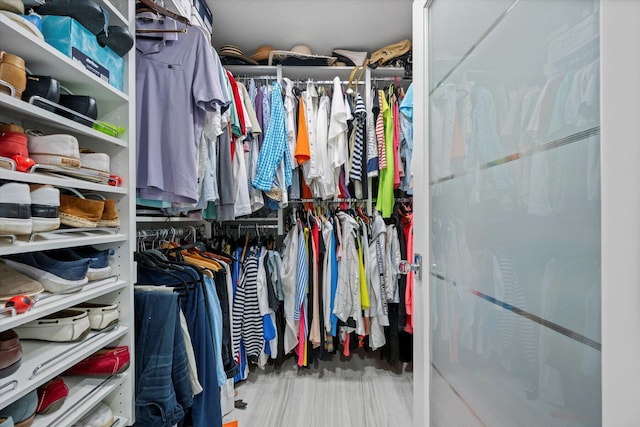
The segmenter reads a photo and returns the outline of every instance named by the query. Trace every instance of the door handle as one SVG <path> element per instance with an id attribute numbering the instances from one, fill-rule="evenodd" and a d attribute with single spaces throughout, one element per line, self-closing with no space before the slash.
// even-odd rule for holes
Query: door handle
<path id="1" fill-rule="evenodd" d="M 398 266 L 400 274 L 405 275 L 410 274 L 408 273 L 413 272 L 419 280 L 422 280 L 422 254 L 414 254 L 414 262 L 410 263 L 409 261 L 405 260 L 400 261 L 399 266 Z"/>

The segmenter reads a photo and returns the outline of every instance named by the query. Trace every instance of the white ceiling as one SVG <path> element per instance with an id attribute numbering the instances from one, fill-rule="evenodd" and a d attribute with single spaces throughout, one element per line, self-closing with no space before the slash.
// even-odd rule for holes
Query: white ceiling
<path id="1" fill-rule="evenodd" d="M 308 45 L 315 54 L 330 54 L 333 48 L 341 48 L 366 51 L 370 53 L 384 46 L 407 38 L 411 39 L 411 0 L 206 0 L 213 13 L 213 44 L 217 48 L 225 44 L 234 44 L 250 55 L 261 45 L 271 45 L 278 50 L 288 50 L 298 44 Z"/>

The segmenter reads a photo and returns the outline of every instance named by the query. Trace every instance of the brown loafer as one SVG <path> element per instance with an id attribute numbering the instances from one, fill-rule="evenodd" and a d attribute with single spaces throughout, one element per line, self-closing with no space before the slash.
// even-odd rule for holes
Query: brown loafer
<path id="1" fill-rule="evenodd" d="M 105 206 L 105 202 L 100 200 L 94 200 L 61 194 L 60 199 L 59 215 L 61 223 L 70 227 L 87 228 L 97 227 L 99 222 L 102 218 Z"/>
<path id="2" fill-rule="evenodd" d="M 17 333 L 12 330 L 8 330 L 0 333 L 0 378 L 3 378 L 13 374 L 20 367 L 22 354 L 22 348 Z"/>
<path id="3" fill-rule="evenodd" d="M 117 212 L 115 200 L 111 199 L 106 199 L 104 202 L 104 208 L 101 219 L 97 223 L 97 227 L 119 227 L 120 223 Z"/>

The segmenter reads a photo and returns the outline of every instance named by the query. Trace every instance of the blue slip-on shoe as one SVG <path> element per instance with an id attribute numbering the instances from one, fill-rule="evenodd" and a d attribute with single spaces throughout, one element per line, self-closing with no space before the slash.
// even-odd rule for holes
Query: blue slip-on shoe
<path id="1" fill-rule="evenodd" d="M 75 291 L 79 291 L 83 285 L 88 282 L 87 275 L 90 263 L 89 259 L 76 260 L 72 261 L 59 261 L 41 252 L 19 254 L 9 255 L 4 259 L 8 266 L 41 283 L 45 290 L 52 293 L 62 293 Z"/>
<path id="2" fill-rule="evenodd" d="M 37 391 L 33 389 L 33 391 L 22 397 L 8 406 L 0 410 L 0 418 L 8 418 L 12 419 L 16 426 L 25 425 L 23 426 L 31 425 L 35 417 L 38 400 Z"/>
<path id="3" fill-rule="evenodd" d="M 46 255 L 60 261 L 75 261 L 88 259 L 90 262 L 89 268 L 87 274 L 87 279 L 90 281 L 94 281 L 103 279 L 111 275 L 112 269 L 109 263 L 109 256 L 114 253 L 113 249 L 104 250 L 102 251 L 91 248 L 86 249 L 84 248 L 65 248 L 46 252 Z"/>

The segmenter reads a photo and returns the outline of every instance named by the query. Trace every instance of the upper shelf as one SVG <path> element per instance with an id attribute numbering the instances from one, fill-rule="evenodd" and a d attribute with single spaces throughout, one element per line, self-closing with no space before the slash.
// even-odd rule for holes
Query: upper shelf
<path id="1" fill-rule="evenodd" d="M 60 80 L 62 84 L 77 95 L 92 95 L 99 103 L 104 102 L 120 104 L 125 104 L 129 102 L 129 97 L 72 60 L 4 15 L 0 14 L 0 50 L 5 50 L 21 57 L 25 60 L 27 68 L 34 74 L 52 76 Z"/>
<path id="2" fill-rule="evenodd" d="M 282 67 L 282 76 L 286 78 L 295 79 L 305 79 L 312 78 L 316 80 L 331 80 L 336 76 L 340 77 L 342 81 L 347 81 L 354 68 L 349 66 L 345 67 L 341 66 L 280 66 L 228 65 L 224 66 L 236 76 L 271 76 L 276 77 L 278 72 L 278 67 Z M 402 78 L 404 75 L 404 68 L 394 67 L 379 67 L 375 69 L 370 69 L 372 77 L 395 77 Z M 362 76 L 361 81 L 365 78 Z"/>
<path id="3" fill-rule="evenodd" d="M 90 137 L 95 140 L 99 140 L 120 146 L 126 147 L 128 144 L 126 139 L 119 139 L 105 134 L 94 129 L 44 109 L 5 94 L 0 93 L 0 115 L 4 113 L 10 116 L 14 116 L 17 112 L 22 119 L 28 118 L 33 123 L 62 130 L 66 132 L 72 131 L 74 134 L 78 134 Z"/>

